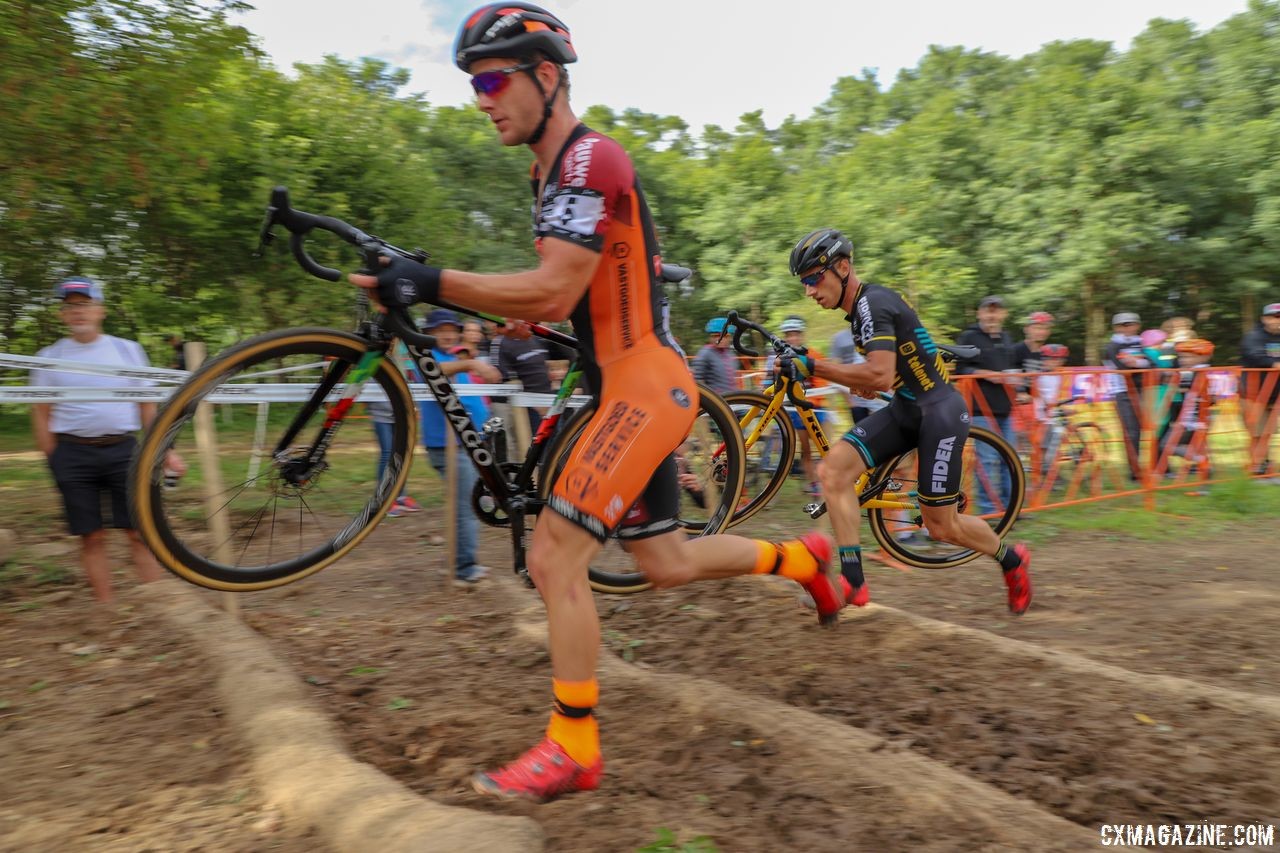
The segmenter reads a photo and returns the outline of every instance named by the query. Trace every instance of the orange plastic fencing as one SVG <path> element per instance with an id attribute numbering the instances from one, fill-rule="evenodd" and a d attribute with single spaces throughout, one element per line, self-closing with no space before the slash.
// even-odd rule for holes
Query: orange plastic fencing
<path id="1" fill-rule="evenodd" d="M 1207 366 L 1117 371 L 1099 367 L 1074 368 L 1044 373 L 1011 372 L 1001 375 L 955 377 L 956 388 L 964 395 L 975 423 L 1004 433 L 1019 453 L 1027 479 L 1027 509 L 1043 509 L 1144 494 L 1151 509 L 1159 492 L 1174 489 L 1197 493 L 1209 484 L 1245 474 L 1255 477 L 1280 474 L 1280 450 L 1275 447 L 1280 415 L 1280 371 Z M 766 378 L 761 365 L 745 365 L 739 376 L 740 387 L 759 388 Z M 992 400 L 1003 400 L 1009 414 L 994 418 Z M 987 495 L 994 498 L 996 489 L 988 482 Z M 832 399 L 827 406 L 843 406 Z"/>
<path id="2" fill-rule="evenodd" d="M 1022 458 L 1028 484 L 1027 508 L 1049 508 L 1144 493 L 1151 503 L 1159 491 L 1181 489 L 1199 492 L 1208 484 L 1244 473 L 1258 478 L 1274 472 L 1267 463 L 1280 460 L 1273 447 L 1280 410 L 1280 370 L 1205 367 L 1114 371 L 1101 368 L 1080 368 L 1038 374 L 1022 373 L 991 377 L 958 376 L 956 384 L 967 399 L 975 421 L 990 426 L 995 389 L 1003 391 L 1010 413 L 997 419 Z"/>

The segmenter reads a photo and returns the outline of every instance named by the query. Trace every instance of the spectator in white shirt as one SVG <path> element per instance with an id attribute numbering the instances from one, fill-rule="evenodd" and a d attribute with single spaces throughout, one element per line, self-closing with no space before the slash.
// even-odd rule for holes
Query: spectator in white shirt
<path id="1" fill-rule="evenodd" d="M 136 574 L 143 583 L 162 578 L 160 566 L 132 527 L 127 498 L 127 474 L 136 444 L 135 431 L 152 423 L 156 409 L 155 403 L 66 401 L 34 404 L 32 411 L 33 431 L 37 448 L 45 454 L 64 502 L 69 531 L 81 539 L 80 561 L 97 601 L 106 604 L 113 601 L 111 569 L 106 550 L 102 498 L 109 495 L 111 507 L 110 526 L 126 530 Z M 145 368 L 149 364 L 140 344 L 101 332 L 106 312 L 101 285 L 91 279 L 76 277 L 61 282 L 55 289 L 61 316 L 71 335 L 40 351 L 38 357 Z M 35 386 L 68 386 L 125 387 L 149 384 L 138 379 L 41 369 L 32 371 L 31 380 Z M 164 466 L 176 475 L 185 472 L 185 462 L 171 451 Z"/>

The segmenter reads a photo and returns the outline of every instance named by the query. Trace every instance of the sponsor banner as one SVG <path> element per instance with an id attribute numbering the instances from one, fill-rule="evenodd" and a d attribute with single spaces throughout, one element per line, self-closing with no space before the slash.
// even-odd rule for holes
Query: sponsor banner
<path id="1" fill-rule="evenodd" d="M 1121 377 L 1126 373 L 1131 374 L 1134 380 L 1149 374 L 1176 372 L 1175 367 L 1167 370 L 1120 371 L 1100 371 L 1094 372 L 1078 371 L 1071 374 L 1070 393 L 1063 396 L 1078 396 L 1089 402 L 1109 401 L 1115 397 L 1115 381 L 1113 377 Z M 1238 372 L 1234 370 L 1209 370 L 1209 392 L 1217 399 L 1232 398 L 1238 395 Z"/>

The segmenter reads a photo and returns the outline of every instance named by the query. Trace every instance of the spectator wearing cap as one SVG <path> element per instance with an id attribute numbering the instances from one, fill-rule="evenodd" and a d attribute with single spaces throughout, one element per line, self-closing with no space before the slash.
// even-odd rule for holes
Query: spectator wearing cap
<path id="1" fill-rule="evenodd" d="M 1029 374 L 1038 374 L 1044 370 L 1041 353 L 1042 348 L 1050 336 L 1054 319 L 1053 315 L 1045 311 L 1037 311 L 1030 314 L 1023 328 L 1024 339 L 1015 345 L 1013 351 L 1013 367 Z M 1027 443 L 1037 421 L 1035 404 L 1032 398 L 1037 386 L 1032 378 L 1028 378 L 1017 388 L 1013 412 L 1015 433 L 1018 439 L 1017 447 L 1021 453 L 1029 451 Z"/>
<path id="2" fill-rule="evenodd" d="M 1103 366 L 1114 372 L 1108 374 L 1107 381 L 1109 391 L 1113 397 L 1125 439 L 1126 454 L 1130 472 L 1130 479 L 1135 482 L 1141 480 L 1141 467 L 1139 449 L 1141 434 L 1141 424 L 1135 399 L 1141 389 L 1141 384 L 1126 380 L 1123 372 L 1149 369 L 1153 366 L 1144 349 L 1140 333 L 1141 319 L 1138 314 L 1131 312 L 1118 312 L 1112 318 L 1113 334 L 1104 351 Z"/>
<path id="3" fill-rule="evenodd" d="M 703 346 L 695 356 L 691 366 L 696 381 L 721 396 L 737 389 L 737 360 L 732 350 L 732 342 L 733 328 L 724 317 L 716 317 L 706 322 L 705 331 L 709 337 L 709 342 Z"/>
<path id="4" fill-rule="evenodd" d="M 127 497 L 127 474 L 136 444 L 135 431 L 150 424 L 155 417 L 156 403 L 120 402 L 83 402 L 67 401 L 32 404 L 33 433 L 38 449 L 45 454 L 63 500 L 69 532 L 80 538 L 80 561 L 97 602 L 110 605 L 114 598 L 111 567 L 106 550 L 104 499 L 109 497 L 110 526 L 125 530 L 136 575 L 144 584 L 164 577 L 159 566 L 132 526 Z M 106 310 L 102 286 L 92 279 L 76 277 L 60 282 L 55 289 L 61 317 L 71 335 L 39 351 L 38 357 L 134 368 L 150 366 L 139 343 L 102 333 Z M 65 372 L 54 369 L 33 370 L 30 377 L 34 386 L 96 387 L 105 389 L 144 386 L 151 384 L 134 378 Z M 169 452 L 164 468 L 180 476 L 187 466 L 176 452 Z"/>
<path id="5" fill-rule="evenodd" d="M 476 562 L 479 523 L 472 506 L 472 496 L 477 476 L 466 449 L 457 444 L 457 481 L 454 497 L 456 508 L 455 536 L 456 544 L 455 583 L 460 586 L 471 586 L 488 576 L 488 569 Z M 429 313 L 422 328 L 436 340 L 432 353 L 442 371 L 457 388 L 472 384 L 470 374 L 490 383 L 498 383 L 502 377 L 495 367 L 474 358 L 461 358 L 449 352 L 459 345 L 463 326 L 458 313 L 445 309 L 435 309 Z M 435 400 L 421 403 L 423 442 L 433 467 L 443 479 L 446 469 L 446 424 L 443 411 Z M 489 418 L 488 408 L 480 396 L 459 396 L 460 401 L 478 428 Z"/>
<path id="6" fill-rule="evenodd" d="M 1041 356 L 1041 349 L 1051 336 L 1054 317 L 1050 312 L 1037 311 L 1030 314 L 1023 328 L 1024 340 L 1015 345 L 1013 351 L 1014 366 L 1028 373 L 1037 373 L 1042 371 Z"/>
<path id="7" fill-rule="evenodd" d="M 1255 474 L 1271 474 L 1270 449 L 1271 439 L 1275 429 L 1277 416 L 1275 411 L 1280 397 L 1280 301 L 1265 305 L 1258 325 L 1244 336 L 1241 345 L 1241 366 L 1247 369 L 1243 372 L 1243 413 L 1254 444 L 1250 470 Z"/>
<path id="8" fill-rule="evenodd" d="M 1016 439 L 1011 415 L 1016 387 L 1006 384 L 1010 373 L 1020 372 L 1014 357 L 1015 343 L 1004 325 L 1008 312 L 1004 298 L 991 294 L 980 301 L 976 312 L 977 322 L 961 332 L 957 339 L 958 344 L 978 347 L 979 355 L 961 364 L 959 373 L 978 377 L 972 408 L 972 424 L 998 433 L 1016 447 Z M 978 444 L 979 459 L 992 477 L 991 481 L 1002 506 L 1010 499 L 1012 486 L 1010 473 L 991 448 Z M 991 513 L 997 508 L 990 489 L 981 489 L 976 497 L 980 513 Z"/>
<path id="9" fill-rule="evenodd" d="M 809 435 L 798 413 L 788 408 L 788 412 L 799 439 L 799 451 L 801 470 L 805 478 L 807 495 L 820 496 L 820 487 L 817 481 L 816 465 Z M 805 343 L 806 339 L 807 322 L 801 316 L 793 314 L 787 316 L 778 327 L 785 341 L 793 347 L 806 347 L 809 356 L 815 359 L 825 358 L 823 353 Z M 810 398 L 814 406 L 814 413 L 819 423 L 825 425 L 829 416 L 823 408 L 823 397 Z M 809 377 L 801 381 L 806 390 L 827 384 L 824 380 Z M 766 361 L 766 373 L 772 376 L 776 367 L 776 356 L 771 352 Z"/>

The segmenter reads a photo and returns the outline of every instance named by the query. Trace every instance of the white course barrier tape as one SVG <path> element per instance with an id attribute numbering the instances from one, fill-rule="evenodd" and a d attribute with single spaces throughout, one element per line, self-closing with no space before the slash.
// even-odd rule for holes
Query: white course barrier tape
<path id="1" fill-rule="evenodd" d="M 0 387 L 0 403 L 97 402 L 115 402 L 122 401 L 163 403 L 175 392 L 174 388 L 147 387 L 117 388 L 57 386 Z M 222 385 L 201 400 L 210 403 L 278 403 L 301 402 L 309 399 L 315 384 L 284 384 Z M 514 405 L 525 407 L 547 407 L 554 401 L 555 395 L 527 393 L 507 385 L 465 385 L 453 387 L 458 397 L 479 397 L 502 398 Z M 358 400 L 362 402 L 384 402 L 388 398 L 379 385 L 363 388 Z M 436 401 L 427 385 L 410 385 L 415 402 Z M 591 399 L 586 395 L 574 395 L 569 402 L 570 407 L 581 406 Z M 330 394 L 329 401 L 336 401 L 341 395 L 340 387 Z"/>
<path id="2" fill-rule="evenodd" d="M 182 383 L 190 375 L 189 371 L 166 368 L 112 365 L 101 365 L 85 362 L 60 359 L 31 357 L 4 353 L 0 353 L 0 369 L 42 369 L 63 372 L 97 375 L 103 375 L 175 383 Z"/>
<path id="3" fill-rule="evenodd" d="M 121 400 L 162 403 L 173 393 L 174 388 L 152 387 L 113 388 L 60 386 L 0 386 L 0 403 L 38 403 L 56 401 L 81 402 L 109 402 Z M 0 353 L 0 369 L 42 369 L 70 373 L 111 376 L 169 383 L 182 383 L 191 375 L 188 371 L 167 368 L 103 365 L 71 360 L 42 358 Z M 309 398 L 315 383 L 295 383 L 281 384 L 236 382 L 221 385 L 203 401 L 213 403 L 301 402 Z M 527 407 L 548 407 L 555 399 L 555 395 L 528 393 L 506 384 L 486 385 L 470 384 L 453 387 L 459 397 L 486 397 L 506 400 L 513 405 Z M 319 368 L 323 362 L 242 375 L 238 379 L 256 378 Z M 841 385 L 830 384 L 806 391 L 807 397 L 814 398 L 843 393 L 847 390 Z M 383 401 L 387 399 L 380 386 L 373 384 L 362 390 L 360 402 Z M 410 388 L 415 402 L 427 402 L 436 400 L 426 385 L 411 383 Z M 578 407 L 591 400 L 590 396 L 576 395 L 570 398 L 569 406 Z M 340 397 L 340 388 L 331 395 L 330 400 Z"/>

